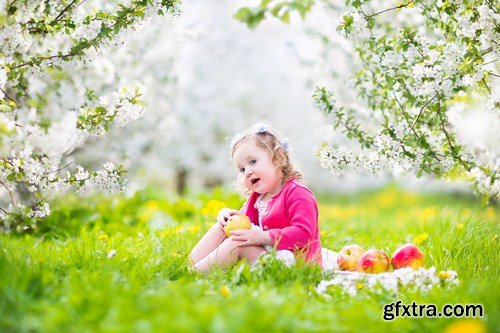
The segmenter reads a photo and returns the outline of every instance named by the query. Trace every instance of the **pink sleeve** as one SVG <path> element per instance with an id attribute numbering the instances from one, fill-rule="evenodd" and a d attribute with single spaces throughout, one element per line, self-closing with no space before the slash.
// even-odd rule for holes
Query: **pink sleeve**
<path id="1" fill-rule="evenodd" d="M 317 222 L 318 215 L 317 204 L 313 194 L 304 188 L 296 188 L 286 201 L 286 209 L 290 222 L 290 226 L 280 229 L 272 229 L 269 231 L 272 242 L 276 245 L 278 250 L 300 248 L 310 244 L 314 241 L 313 237 L 318 227 Z"/>

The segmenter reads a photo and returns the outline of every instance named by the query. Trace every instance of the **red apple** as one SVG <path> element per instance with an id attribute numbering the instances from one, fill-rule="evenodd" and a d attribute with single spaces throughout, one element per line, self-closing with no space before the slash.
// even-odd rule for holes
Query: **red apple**
<path id="1" fill-rule="evenodd" d="M 365 252 L 360 258 L 355 269 L 359 272 L 370 273 L 376 273 L 385 272 L 389 270 L 390 266 L 390 262 L 388 257 L 386 253 L 381 250 L 372 249 Z"/>
<path id="2" fill-rule="evenodd" d="M 405 267 L 412 267 L 413 269 L 417 269 L 425 264 L 425 259 L 423 254 L 417 246 L 413 244 L 405 244 L 396 250 L 393 255 L 391 261 L 393 268 L 397 269 Z"/>
<path id="3" fill-rule="evenodd" d="M 340 270 L 352 271 L 356 270 L 356 265 L 359 260 L 361 256 L 365 251 L 363 248 L 356 244 L 350 244 L 352 245 L 347 245 L 342 248 L 339 252 L 337 258 L 337 263 Z"/>

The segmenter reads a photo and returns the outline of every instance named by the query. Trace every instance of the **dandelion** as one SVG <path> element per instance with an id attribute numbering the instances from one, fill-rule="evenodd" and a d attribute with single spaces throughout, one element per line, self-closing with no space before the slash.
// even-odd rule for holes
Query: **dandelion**
<path id="1" fill-rule="evenodd" d="M 220 291 L 221 295 L 225 297 L 226 298 L 230 298 L 231 296 L 231 294 L 229 289 L 227 285 L 223 285 L 220 289 Z"/>
<path id="2" fill-rule="evenodd" d="M 430 235 L 424 232 L 420 234 L 415 237 L 413 243 L 416 245 L 421 245 L 429 236 Z"/>
<path id="3" fill-rule="evenodd" d="M 399 196 L 397 192 L 391 189 L 388 189 L 379 194 L 376 198 L 376 202 L 379 206 L 387 208 L 393 206 L 397 203 L 398 199 L 398 195 Z"/>
<path id="4" fill-rule="evenodd" d="M 200 228 L 200 226 L 196 225 L 198 226 L 192 226 L 188 227 L 189 232 L 193 234 L 195 234 L 199 232 Z"/>
<path id="5" fill-rule="evenodd" d="M 464 228 L 464 224 L 463 223 L 459 223 L 456 225 L 456 229 L 461 230 Z"/>
<path id="6" fill-rule="evenodd" d="M 429 206 L 425 208 L 424 208 L 422 212 L 421 213 L 421 219 L 423 220 L 427 220 L 436 216 L 437 212 L 437 210 L 435 206 Z"/>
<path id="7" fill-rule="evenodd" d="M 439 278 L 444 279 L 449 278 L 451 276 L 449 272 L 445 271 L 440 271 L 438 275 Z"/>
<path id="8" fill-rule="evenodd" d="M 213 217 L 215 218 L 220 210 L 226 206 L 224 202 L 218 200 L 212 199 L 207 202 L 206 206 L 201 209 L 201 213 L 208 216 Z"/>
<path id="9" fill-rule="evenodd" d="M 171 230 L 167 229 L 168 230 L 165 230 L 160 233 L 160 237 L 163 238 L 167 237 L 171 234 Z"/>
<path id="10" fill-rule="evenodd" d="M 486 219 L 490 220 L 494 220 L 496 216 L 495 208 L 489 207 L 485 210 L 485 214 L 484 215 Z"/>
<path id="11" fill-rule="evenodd" d="M 103 233 L 99 235 L 98 238 L 99 239 L 105 239 L 109 238 L 109 235 L 105 233 Z"/>
<path id="12" fill-rule="evenodd" d="M 146 202 L 145 205 L 149 210 L 157 210 L 159 208 L 159 204 L 158 201 L 154 200 L 150 200 Z"/>
<path id="13" fill-rule="evenodd" d="M 453 323 L 447 327 L 444 331 L 444 333 L 486 333 L 486 326 L 484 322 L 479 320 L 469 319 L 465 319 L 467 320 L 461 320 Z"/>

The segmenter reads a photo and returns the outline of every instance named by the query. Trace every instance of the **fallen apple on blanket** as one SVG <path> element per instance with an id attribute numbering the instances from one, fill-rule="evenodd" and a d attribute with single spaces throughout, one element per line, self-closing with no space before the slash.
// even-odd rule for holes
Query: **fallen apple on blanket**
<path id="1" fill-rule="evenodd" d="M 417 269 L 421 267 L 425 264 L 425 258 L 423 254 L 417 246 L 413 244 L 405 244 L 397 249 L 394 253 L 391 260 L 392 265 L 393 269 L 397 269 L 405 267 L 412 267 L 413 269 Z"/>
<path id="2" fill-rule="evenodd" d="M 356 244 L 350 244 L 352 245 L 347 245 L 343 247 L 339 252 L 337 258 L 337 263 L 340 270 L 349 271 L 356 271 L 356 266 L 360 258 L 365 251 L 362 247 Z"/>
<path id="3" fill-rule="evenodd" d="M 251 223 L 249 218 L 245 215 L 232 215 L 228 220 L 226 225 L 224 228 L 224 230 L 226 237 L 229 237 L 231 231 L 245 229 L 251 229 Z"/>
<path id="4" fill-rule="evenodd" d="M 379 273 L 388 271 L 390 267 L 390 263 L 389 259 L 387 255 L 384 251 L 380 250 L 373 249 L 365 252 L 360 258 L 356 266 L 356 270 L 359 272 L 368 273 Z"/>

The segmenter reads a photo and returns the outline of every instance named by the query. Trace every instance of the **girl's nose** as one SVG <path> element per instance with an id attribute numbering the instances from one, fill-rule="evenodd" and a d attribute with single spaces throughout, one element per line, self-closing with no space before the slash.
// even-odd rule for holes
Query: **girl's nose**
<path id="1" fill-rule="evenodd" d="M 249 167 L 248 166 L 245 170 L 245 175 L 248 176 L 252 174 L 253 173 L 253 169 Z"/>

